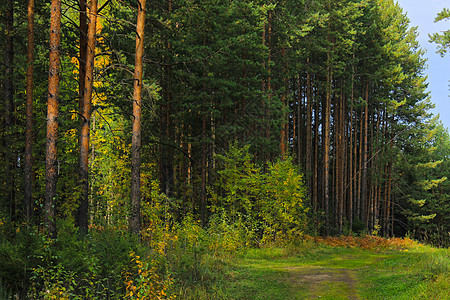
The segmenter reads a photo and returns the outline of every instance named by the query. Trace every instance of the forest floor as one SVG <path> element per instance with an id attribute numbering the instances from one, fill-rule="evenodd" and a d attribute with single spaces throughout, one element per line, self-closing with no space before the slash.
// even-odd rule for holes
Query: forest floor
<path id="1" fill-rule="evenodd" d="M 329 247 L 309 251 L 305 254 L 288 254 L 285 249 L 255 249 L 237 258 L 233 263 L 234 267 L 228 277 L 229 279 L 224 290 L 228 298 L 239 299 L 410 299 L 450 299 L 450 280 L 447 270 L 433 274 L 433 267 L 429 265 L 433 259 L 428 250 L 421 254 L 415 251 L 404 250 L 386 251 L 373 251 L 356 248 Z M 446 250 L 441 256 L 445 259 L 449 256 Z"/>

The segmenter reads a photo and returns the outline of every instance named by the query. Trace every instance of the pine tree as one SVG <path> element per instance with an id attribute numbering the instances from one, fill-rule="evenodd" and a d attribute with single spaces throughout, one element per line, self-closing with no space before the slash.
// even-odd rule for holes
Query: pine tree
<path id="1" fill-rule="evenodd" d="M 61 64 L 60 59 L 61 17 L 61 0 L 52 0 L 51 5 L 50 42 L 49 80 L 48 87 L 47 129 L 46 148 L 46 174 L 45 211 L 45 223 L 47 235 L 52 238 L 56 238 L 56 208 L 57 186 L 56 186 L 58 174 L 57 173 L 57 152 L 58 130 L 58 109 L 60 68 Z"/>

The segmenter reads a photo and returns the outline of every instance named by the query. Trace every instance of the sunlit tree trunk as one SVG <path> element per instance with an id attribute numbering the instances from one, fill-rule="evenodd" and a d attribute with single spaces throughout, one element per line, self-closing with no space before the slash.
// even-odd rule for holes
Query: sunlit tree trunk
<path id="1" fill-rule="evenodd" d="M 25 214 L 27 219 L 30 220 L 33 213 L 33 209 L 32 205 L 33 201 L 32 197 L 33 179 L 33 165 L 32 156 L 33 134 L 33 74 L 34 52 L 34 0 L 28 0 L 28 14 L 27 37 L 27 64 L 26 87 L 26 120 L 25 143 L 25 164 L 24 171 L 25 175 L 24 190 L 24 200 Z"/>
<path id="2" fill-rule="evenodd" d="M 133 108 L 132 133 L 132 151 L 131 188 L 131 205 L 130 228 L 131 232 L 136 235 L 140 235 L 140 203 L 141 191 L 140 187 L 141 183 L 140 178 L 141 152 L 141 129 L 142 87 L 143 67 L 144 45 L 145 23 L 145 10 L 146 0 L 140 0 L 138 3 L 138 11 L 136 31 L 137 31 L 136 40 L 136 51 L 134 79 Z"/>
<path id="3" fill-rule="evenodd" d="M 58 106 L 59 94 L 60 58 L 61 16 L 61 0 L 52 0 L 51 5 L 50 42 L 49 78 L 47 110 L 47 125 L 46 148 L 46 183 L 45 202 L 44 206 L 45 212 L 45 216 L 44 220 L 46 232 L 50 238 L 56 238 L 56 222 L 55 224 L 56 211 L 55 207 L 56 203 L 57 173 L 57 151 L 58 129 Z"/>
<path id="4" fill-rule="evenodd" d="M 96 31 L 97 15 L 97 8 L 98 4 L 97 0 L 91 0 L 89 8 L 89 19 L 86 54 L 86 71 L 84 85 L 83 99 L 81 109 L 81 121 L 79 143 L 80 148 L 79 167 L 79 176 L 81 188 L 81 196 L 78 217 L 78 223 L 81 233 L 88 233 L 88 217 L 89 175 L 89 166 L 88 162 L 89 152 L 90 128 L 91 120 L 91 107 L 93 90 L 94 72 L 94 64 L 96 39 L 95 35 Z"/>

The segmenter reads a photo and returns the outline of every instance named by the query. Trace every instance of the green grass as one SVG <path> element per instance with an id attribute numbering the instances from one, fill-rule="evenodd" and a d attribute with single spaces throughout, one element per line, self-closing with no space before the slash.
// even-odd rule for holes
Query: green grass
<path id="1" fill-rule="evenodd" d="M 425 246 L 412 251 L 391 253 L 389 257 L 373 267 L 369 272 L 360 274 L 361 281 L 365 283 L 366 288 L 362 291 L 361 295 L 365 298 L 370 299 L 450 299 L 450 252 L 447 248 L 438 250 Z"/>
<path id="2" fill-rule="evenodd" d="M 311 246 L 299 249 L 293 254 L 292 249 L 274 248 L 251 249 L 235 257 L 229 262 L 230 268 L 223 283 L 218 287 L 220 298 L 227 299 L 307 299 L 320 297 L 322 299 L 450 299 L 450 284 L 449 280 L 450 262 L 449 250 L 439 250 L 423 246 L 408 251 L 392 250 L 384 252 L 377 252 L 355 248 L 332 247 L 320 245 Z"/>

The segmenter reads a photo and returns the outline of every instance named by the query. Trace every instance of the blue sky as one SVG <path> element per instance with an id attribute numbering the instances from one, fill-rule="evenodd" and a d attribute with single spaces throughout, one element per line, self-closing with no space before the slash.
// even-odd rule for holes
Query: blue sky
<path id="1" fill-rule="evenodd" d="M 450 8 L 450 0 L 397 0 L 398 4 L 403 8 L 411 22 L 411 26 L 418 26 L 419 38 L 418 38 L 422 48 L 426 50 L 426 55 L 428 67 L 424 74 L 428 76 L 428 89 L 430 93 L 432 102 L 437 106 L 433 111 L 434 114 L 439 114 L 444 126 L 450 129 L 450 93 L 449 89 L 450 71 L 450 52 L 443 58 L 438 54 L 436 54 L 436 45 L 429 42 L 428 34 L 436 32 L 441 32 L 450 29 L 450 22 L 442 21 L 434 23 L 435 16 L 445 7 Z"/>

